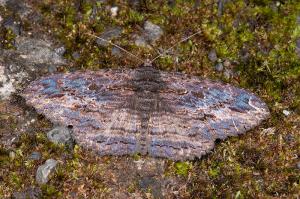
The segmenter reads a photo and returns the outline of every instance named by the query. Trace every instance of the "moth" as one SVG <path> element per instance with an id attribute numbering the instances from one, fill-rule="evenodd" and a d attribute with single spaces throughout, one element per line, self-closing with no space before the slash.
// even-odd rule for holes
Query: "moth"
<path id="1" fill-rule="evenodd" d="M 166 158 L 174 160 L 191 160 L 200 157 L 213 149 L 216 140 L 242 134 L 258 125 L 270 115 L 267 105 L 259 97 L 244 89 L 220 82 L 175 72 L 165 72 L 159 70 L 150 63 L 145 63 L 135 69 L 103 69 L 96 71 L 80 71 L 61 74 L 55 74 L 44 77 L 30 83 L 22 94 L 28 104 L 34 107 L 38 113 L 43 114 L 54 123 L 73 127 L 73 136 L 78 144 L 101 155 L 118 155 L 139 154 Z"/>

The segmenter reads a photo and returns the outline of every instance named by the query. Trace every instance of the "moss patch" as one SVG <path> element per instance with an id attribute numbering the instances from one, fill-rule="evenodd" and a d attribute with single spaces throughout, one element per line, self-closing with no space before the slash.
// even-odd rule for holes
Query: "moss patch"
<path id="1" fill-rule="evenodd" d="M 44 0 L 30 5 L 43 15 L 43 20 L 40 24 L 44 31 L 51 30 L 48 34 L 63 44 L 66 49 L 65 57 L 70 61 L 69 69 L 95 69 L 125 66 L 130 67 L 137 67 L 138 61 L 124 54 L 121 59 L 111 54 L 111 46 L 101 47 L 96 44 L 95 39 L 87 34 L 100 35 L 106 27 L 119 26 L 123 28 L 121 36 L 112 41 L 140 57 L 145 58 L 155 57 L 157 49 L 166 49 L 185 37 L 201 30 L 201 34 L 188 41 L 179 44 L 166 55 L 156 61 L 156 65 L 163 70 L 179 71 L 225 81 L 253 91 L 267 102 L 271 111 L 271 118 L 258 128 L 238 138 L 232 138 L 217 144 L 213 152 L 200 160 L 189 162 L 177 162 L 167 161 L 164 176 L 175 178 L 184 189 L 178 189 L 179 197 L 196 198 L 264 198 L 272 197 L 287 198 L 296 197 L 299 193 L 300 173 L 296 165 L 299 160 L 300 130 L 300 63 L 296 51 L 296 41 L 300 36 L 299 16 L 300 12 L 300 5 L 298 1 L 245 0 L 229 1 L 224 4 L 222 16 L 218 14 L 218 4 L 207 0 L 202 1 L 196 6 L 194 1 L 184 1 L 178 0 L 170 7 L 166 1 L 144 1 L 139 5 L 133 5 L 124 1 L 113 0 L 102 3 L 91 0 L 86 1 L 68 0 Z M 38 166 L 50 157 L 61 162 L 48 184 L 42 187 L 43 194 L 47 197 L 65 198 L 69 193 L 77 197 L 107 196 L 116 185 L 115 176 L 108 171 L 111 166 L 120 163 L 123 158 L 95 157 L 76 146 L 74 151 L 67 151 L 62 147 L 49 143 L 45 137 L 45 133 L 50 124 L 40 118 L 37 125 L 42 126 L 44 130 L 22 135 L 20 141 L 15 150 L 16 155 L 14 159 L 9 158 L 9 151 L 0 147 L 0 196 L 8 196 L 14 191 L 22 190 L 26 186 L 35 185 L 35 172 Z M 139 48 L 134 45 L 133 35 L 139 33 L 147 19 L 164 29 L 164 36 L 154 45 L 155 49 Z M 214 70 L 214 64 L 207 57 L 212 48 L 217 52 L 218 62 L 230 61 L 224 68 L 232 71 L 234 75 L 228 78 Z M 7 48 L 12 47 L 15 36 L 9 30 L 0 29 L 1 45 Z M 129 182 L 124 189 L 126 193 L 139 192 L 136 179 Z M 42 152 L 42 161 L 28 161 L 26 157 L 33 151 Z M 0 120 L 9 123 L 9 128 L 14 129 L 14 119 L 1 113 Z M 118 6 L 120 11 L 116 17 L 111 17 L 109 7 Z M 285 108 L 293 113 L 288 117 L 281 114 Z M 132 162 L 144 158 L 137 155 L 128 159 Z M 0 13 L 10 13 L 5 8 L 0 7 Z M 74 56 L 76 52 L 80 57 Z"/>

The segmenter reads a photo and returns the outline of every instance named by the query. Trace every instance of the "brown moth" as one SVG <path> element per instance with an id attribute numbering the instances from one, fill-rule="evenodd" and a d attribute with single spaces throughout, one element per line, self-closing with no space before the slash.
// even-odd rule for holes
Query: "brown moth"
<path id="1" fill-rule="evenodd" d="M 243 89 L 226 84 L 179 73 L 164 72 L 156 69 L 151 63 L 145 63 L 136 69 L 118 70 L 104 69 L 96 71 L 89 71 L 50 75 L 32 82 L 24 91 L 22 95 L 26 100 L 28 104 L 33 106 L 39 113 L 44 115 L 54 123 L 73 127 L 73 135 L 77 143 L 83 147 L 94 151 L 101 155 L 147 154 L 154 157 L 162 157 L 177 160 L 182 160 L 199 158 L 213 148 L 216 139 L 222 139 L 244 133 L 258 125 L 269 116 L 269 110 L 265 103 L 257 96 Z"/>

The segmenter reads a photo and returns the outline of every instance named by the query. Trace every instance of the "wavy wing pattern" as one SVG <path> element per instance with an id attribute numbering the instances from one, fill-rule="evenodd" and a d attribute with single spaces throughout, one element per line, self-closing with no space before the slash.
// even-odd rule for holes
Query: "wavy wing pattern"
<path id="1" fill-rule="evenodd" d="M 269 111 L 265 103 L 255 95 L 243 89 L 237 88 L 231 85 L 177 73 L 169 73 L 160 71 L 147 66 L 132 70 L 108 70 L 90 71 L 51 75 L 32 82 L 22 95 L 30 106 L 34 106 L 38 113 L 43 114 L 53 122 L 66 126 L 73 126 L 74 137 L 79 145 L 95 151 L 101 155 L 120 155 L 140 153 L 158 157 L 163 157 L 175 160 L 184 160 L 202 156 L 212 149 L 216 139 L 222 139 L 244 133 L 258 124 L 269 116 Z"/>

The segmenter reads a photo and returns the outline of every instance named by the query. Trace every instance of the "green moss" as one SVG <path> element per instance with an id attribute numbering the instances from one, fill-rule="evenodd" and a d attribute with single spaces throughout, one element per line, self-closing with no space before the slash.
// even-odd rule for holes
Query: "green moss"
<path id="1" fill-rule="evenodd" d="M 10 28 L 6 28 L 8 29 L 2 29 L 4 30 L 0 31 L 1 45 L 5 49 L 14 49 L 15 47 L 14 48 L 14 43 L 16 36 Z"/>
<path id="2" fill-rule="evenodd" d="M 179 162 L 175 163 L 175 173 L 178 175 L 187 176 L 192 167 L 192 164 L 188 162 Z"/>
<path id="3" fill-rule="evenodd" d="M 170 69 L 173 65 L 174 64 L 173 61 L 172 57 L 168 56 L 163 56 L 165 57 L 161 57 L 159 60 L 159 66 L 164 69 Z"/>
<path id="4" fill-rule="evenodd" d="M 41 187 L 43 195 L 46 197 L 58 197 L 60 195 L 58 190 L 57 190 L 55 186 L 51 185 L 42 185 Z"/>
<path id="5" fill-rule="evenodd" d="M 298 128 L 300 108 L 300 69 L 299 58 L 296 52 L 296 41 L 300 36 L 300 27 L 297 21 L 300 11 L 300 4 L 296 1 L 283 1 L 279 4 L 272 0 L 228 1 L 224 6 L 224 13 L 219 17 L 217 4 L 207 0 L 200 2 L 200 6 L 193 8 L 193 1 L 176 1 L 175 7 L 169 7 L 166 1 L 149 1 L 137 7 L 132 7 L 120 0 L 104 2 L 82 1 L 68 0 L 48 0 L 39 2 L 32 6 L 43 14 L 43 27 L 45 31 L 51 30 L 51 34 L 66 47 L 65 57 L 69 60 L 70 64 L 66 70 L 71 68 L 96 70 L 100 68 L 126 66 L 134 68 L 137 64 L 134 59 L 126 55 L 120 58 L 111 55 L 111 47 L 99 47 L 93 38 L 84 33 L 99 35 L 106 27 L 119 26 L 123 28 L 122 36 L 113 41 L 140 57 L 146 58 L 153 57 L 156 53 L 156 49 L 167 49 L 184 37 L 201 30 L 201 34 L 176 46 L 166 55 L 157 60 L 156 65 L 163 70 L 176 70 L 220 80 L 221 75 L 214 71 L 214 64 L 208 60 L 207 55 L 211 49 L 216 49 L 219 61 L 229 60 L 233 64 L 228 68 L 237 75 L 225 81 L 253 91 L 267 102 L 271 111 L 271 117 L 265 124 L 241 137 L 229 139 L 218 144 L 212 153 L 202 159 L 191 162 L 180 162 L 166 161 L 165 177 L 175 179 L 183 187 L 187 187 L 186 193 L 179 195 L 186 198 L 249 198 L 294 197 L 299 191 L 299 172 L 295 166 L 299 148 L 299 137 Z M 1 174 L 4 180 L 4 186 L 0 186 L 0 194 L 7 194 L 33 184 L 37 167 L 50 157 L 62 162 L 51 179 L 48 185 L 42 187 L 44 195 L 48 197 L 64 198 L 70 191 L 83 190 L 89 198 L 110 193 L 111 186 L 120 182 L 113 182 L 107 171 L 115 162 L 115 171 L 119 168 L 120 159 L 96 158 L 76 145 L 73 151 L 67 150 L 48 141 L 45 134 L 50 127 L 50 123 L 40 120 L 39 130 L 33 134 L 24 134 L 16 146 L 16 159 L 10 159 L 6 149 L 0 147 L 0 168 L 8 172 Z M 154 45 L 154 49 L 145 49 L 134 46 L 132 35 L 140 33 L 146 19 L 161 26 L 164 31 L 163 37 Z M 0 29 L 1 45 L 8 49 L 13 47 L 15 36 L 10 29 Z M 12 130 L 17 128 L 16 120 L 9 114 L 0 113 L 0 130 L 4 129 L 1 124 L 6 124 Z M 25 158 L 33 151 L 42 152 L 42 161 L 29 161 Z M 124 187 L 129 193 L 140 192 L 135 179 Z M 119 15 L 113 19 L 107 6 L 119 6 Z M 2 17 L 10 15 L 9 11 L 1 6 L 0 11 Z M 276 128 L 272 135 L 261 131 L 264 128 Z M 292 115 L 286 118 L 282 113 L 283 109 L 291 110 Z M 140 160 L 141 156 L 135 155 L 127 161 Z M 75 51 L 80 54 L 79 60 L 72 57 Z M 31 25 L 27 23 L 29 31 Z"/>
<path id="6" fill-rule="evenodd" d="M 138 185 L 137 187 L 137 183 L 133 182 L 135 183 L 133 183 L 128 187 L 127 191 L 130 193 L 134 193 L 137 189 Z"/>
<path id="7" fill-rule="evenodd" d="M 144 18 L 144 16 L 138 12 L 137 12 L 133 10 L 129 10 L 129 13 L 127 13 L 128 15 L 128 21 L 126 21 L 130 24 L 137 24 L 142 22 Z"/>
<path id="8" fill-rule="evenodd" d="M 217 39 L 222 33 L 222 29 L 221 31 L 218 27 L 218 24 L 214 23 L 210 23 L 209 21 L 204 21 L 202 24 L 201 29 L 203 30 L 203 34 L 206 36 L 209 41 L 213 41 Z"/>
<path id="9" fill-rule="evenodd" d="M 220 169 L 218 168 L 212 168 L 208 171 L 208 175 L 213 178 L 217 177 L 220 173 Z"/>
<path id="10" fill-rule="evenodd" d="M 22 182 L 22 181 L 20 177 L 16 172 L 12 172 L 10 175 L 10 182 L 11 180 L 10 184 L 11 182 L 17 189 L 21 188 Z"/>
<path id="11" fill-rule="evenodd" d="M 141 154 L 137 153 L 136 152 L 133 156 L 133 158 L 136 162 L 137 161 L 141 159 Z"/>

